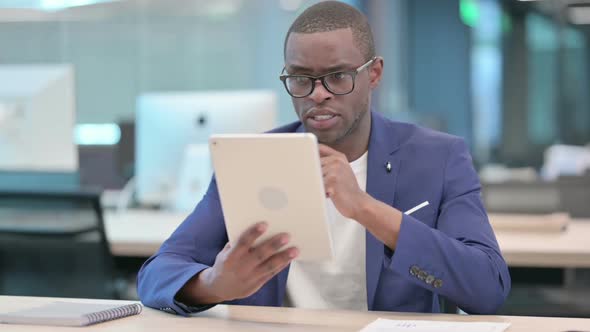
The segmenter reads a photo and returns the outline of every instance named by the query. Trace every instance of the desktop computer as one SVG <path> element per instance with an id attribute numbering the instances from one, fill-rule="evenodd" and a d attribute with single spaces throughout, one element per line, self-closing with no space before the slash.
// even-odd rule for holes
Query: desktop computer
<path id="1" fill-rule="evenodd" d="M 68 65 L 0 65 L 0 188 L 5 189 L 19 189 L 23 190 L 44 189 L 62 189 L 69 190 L 78 186 L 78 153 L 74 142 L 75 106 L 74 69 Z"/>
<path id="2" fill-rule="evenodd" d="M 216 91 L 152 93 L 141 95 L 137 101 L 136 124 L 136 153 L 135 174 L 136 196 L 139 204 L 145 206 L 155 206 L 177 210 L 191 210 L 206 191 L 212 172 L 208 151 L 202 147 L 207 145 L 210 134 L 235 133 L 260 133 L 271 129 L 276 126 L 278 104 L 276 95 L 273 91 L 255 90 L 253 91 Z"/>

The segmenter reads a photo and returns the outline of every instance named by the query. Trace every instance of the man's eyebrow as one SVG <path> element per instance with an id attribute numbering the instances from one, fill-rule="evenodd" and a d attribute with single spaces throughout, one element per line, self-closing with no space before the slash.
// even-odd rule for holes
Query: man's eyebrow
<path id="1" fill-rule="evenodd" d="M 289 65 L 285 67 L 287 71 L 292 73 L 293 72 L 310 72 L 313 71 L 308 68 L 302 66 L 294 65 Z"/>
<path id="2" fill-rule="evenodd" d="M 321 73 L 318 73 L 319 75 L 333 72 L 346 70 L 346 71 L 350 70 L 354 70 L 352 65 L 344 63 L 332 66 L 322 69 Z M 295 65 L 289 65 L 285 67 L 289 74 L 290 73 L 313 73 L 315 72 L 311 69 L 303 66 Z"/>

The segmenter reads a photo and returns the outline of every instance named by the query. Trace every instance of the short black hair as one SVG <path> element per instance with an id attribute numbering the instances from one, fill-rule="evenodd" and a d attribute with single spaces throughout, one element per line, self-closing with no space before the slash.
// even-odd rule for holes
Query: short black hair
<path id="1" fill-rule="evenodd" d="M 366 61 L 372 59 L 375 55 L 375 49 L 373 35 L 367 17 L 357 9 L 347 4 L 337 1 L 323 1 L 307 8 L 304 12 L 295 19 L 288 31 L 284 43 L 284 51 L 285 57 L 288 39 L 291 33 L 307 33 L 324 32 L 349 28 L 352 30 L 354 41 L 357 47 L 361 52 Z"/>

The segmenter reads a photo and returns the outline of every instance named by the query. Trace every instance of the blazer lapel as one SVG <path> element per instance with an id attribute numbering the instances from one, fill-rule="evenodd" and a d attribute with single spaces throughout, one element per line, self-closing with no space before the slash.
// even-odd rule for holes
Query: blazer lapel
<path id="1" fill-rule="evenodd" d="M 392 123 L 386 120 L 378 113 L 372 112 L 371 132 L 368 149 L 367 180 L 366 187 L 366 192 L 374 198 L 389 205 L 393 204 L 395 192 L 396 182 L 401 164 L 400 158 L 394 158 L 394 154 L 398 150 L 400 142 L 399 138 L 395 137 L 396 132 L 388 125 Z M 372 310 L 376 290 L 378 283 L 384 255 L 384 244 L 368 231 L 366 231 L 366 272 L 368 309 Z M 388 165 L 392 165 L 389 172 Z"/>

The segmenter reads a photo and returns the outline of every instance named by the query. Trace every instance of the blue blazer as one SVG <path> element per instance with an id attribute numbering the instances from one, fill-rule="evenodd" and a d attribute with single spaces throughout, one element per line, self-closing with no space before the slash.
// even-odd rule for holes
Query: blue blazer
<path id="1" fill-rule="evenodd" d="M 466 145 L 462 139 L 409 124 L 393 122 L 373 111 L 369 146 L 366 191 L 373 197 L 402 211 L 406 211 L 427 200 L 431 204 L 410 215 L 404 215 L 395 251 L 390 250 L 370 233 L 366 231 L 366 285 L 369 310 L 416 312 L 439 312 L 439 296 L 443 296 L 468 313 L 492 314 L 501 306 L 510 291 L 510 277 L 482 203 L 479 181 Z M 195 209 L 153 256 L 141 268 L 138 278 L 138 293 L 143 303 L 148 306 L 183 315 L 206 308 L 187 307 L 174 299 L 175 295 L 188 280 L 204 269 L 213 265 L 216 256 L 228 241 L 215 178 L 213 178 L 205 195 Z M 247 305 L 282 306 L 288 274 L 287 267 L 250 297 L 227 303 Z M 277 129 L 272 132 L 300 132 L 305 130 L 299 121 Z M 386 163 L 391 163 L 391 172 L 386 171 Z"/>

